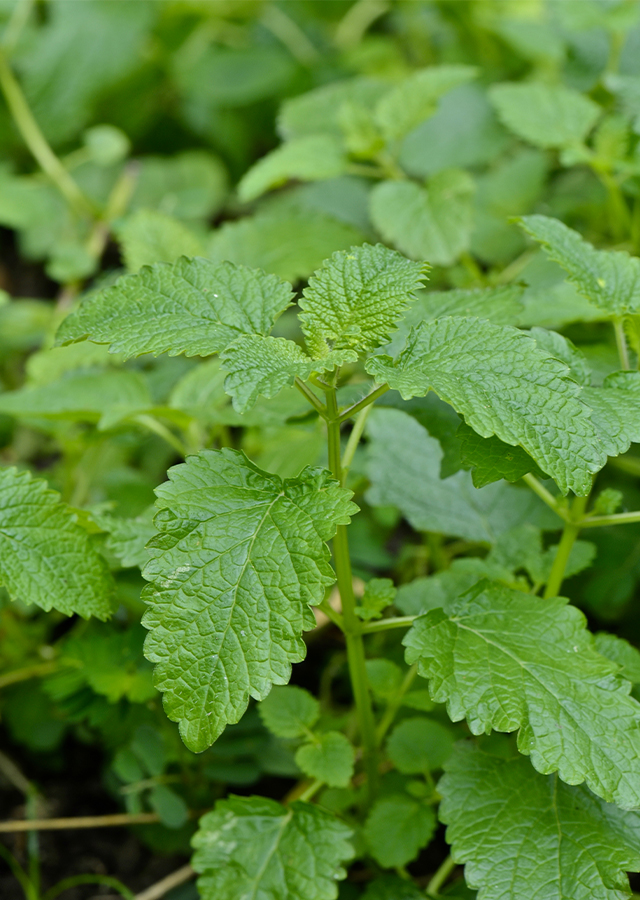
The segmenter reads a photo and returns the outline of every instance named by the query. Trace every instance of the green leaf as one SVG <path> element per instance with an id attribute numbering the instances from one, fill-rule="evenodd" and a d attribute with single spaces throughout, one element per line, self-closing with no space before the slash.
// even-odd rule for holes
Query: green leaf
<path id="1" fill-rule="evenodd" d="M 387 873 L 375 879 L 369 883 L 362 897 L 362 900 L 424 900 L 425 895 L 412 881 L 408 881 L 398 876 Z"/>
<path id="2" fill-rule="evenodd" d="M 444 796 L 440 811 L 455 862 L 465 865 L 465 875 L 468 885 L 479 890 L 479 897 L 493 900 L 538 897 L 548 900 L 621 900 L 631 896 L 626 871 L 640 871 L 640 815 L 636 812 L 624 812 L 601 801 L 583 787 L 571 787 L 560 782 L 556 776 L 540 777 L 520 758 L 505 759 L 490 755 L 469 744 L 458 744 L 437 789 Z"/>
<path id="3" fill-rule="evenodd" d="M 150 792 L 149 797 L 149 802 L 152 808 L 158 815 L 163 825 L 169 828 L 175 829 L 180 828 L 188 821 L 189 815 L 188 808 L 183 798 L 169 787 L 163 784 L 156 784 Z"/>
<path id="4" fill-rule="evenodd" d="M 273 684 L 285 684 L 290 678 L 291 663 L 305 658 L 302 630 L 313 628 L 316 622 L 307 604 L 321 603 L 327 586 L 335 582 L 325 542 L 333 536 L 337 524 L 346 524 L 357 509 L 349 500 L 351 493 L 339 487 L 325 470 L 306 468 L 298 477 L 284 480 L 260 470 L 237 451 L 204 451 L 169 471 L 169 481 L 157 489 L 159 511 L 155 522 L 160 534 L 151 542 L 152 558 L 142 574 L 153 584 L 145 590 L 149 608 L 142 623 L 150 630 L 145 649 L 147 658 L 156 663 L 156 685 L 163 693 L 167 716 L 179 723 L 185 745 L 197 752 L 211 745 L 229 722 L 238 722 L 245 710 L 250 696 L 263 700 Z"/>
<path id="5" fill-rule="evenodd" d="M 201 875 L 197 883 L 202 900 L 237 900 L 241 897 L 253 897 L 268 900 L 334 900 L 338 893 L 337 882 L 347 876 L 341 864 L 354 855 L 349 840 L 352 831 L 333 815 L 307 803 L 296 802 L 286 808 L 272 800 L 259 797 L 232 797 L 216 803 L 215 809 L 200 820 L 200 827 L 192 841 L 196 852 L 192 861 L 193 866 Z"/>
<path id="6" fill-rule="evenodd" d="M 357 354 L 350 350 L 331 351 L 324 359 L 316 360 L 307 355 L 296 343 L 288 339 L 257 335 L 246 335 L 233 342 L 221 353 L 221 361 L 228 374 L 225 384 L 225 391 L 232 396 L 235 410 L 242 413 L 253 407 L 260 395 L 269 398 L 275 397 L 284 386 L 293 384 L 296 376 L 306 382 L 312 372 L 330 371 L 346 362 L 357 362 Z"/>
<path id="7" fill-rule="evenodd" d="M 264 700 L 258 705 L 258 711 L 265 727 L 278 737 L 289 739 L 304 737 L 320 717 L 320 709 L 319 702 L 307 691 L 296 686 L 280 686 L 275 686 Z"/>
<path id="8" fill-rule="evenodd" d="M 601 387 L 590 387 L 584 390 L 583 397 L 592 410 L 592 420 L 598 431 L 605 451 L 608 456 L 616 456 L 627 451 L 632 442 L 640 442 L 640 417 L 638 413 L 640 406 L 640 372 L 616 372 L 607 377 Z"/>
<path id="9" fill-rule="evenodd" d="M 451 730 L 437 722 L 421 717 L 404 720 L 396 727 L 389 737 L 386 748 L 387 754 L 398 770 L 404 774 L 420 774 L 442 768 L 452 751 L 454 740 Z"/>
<path id="10" fill-rule="evenodd" d="M 502 122 L 520 137 L 537 146 L 545 148 L 565 148 L 582 142 L 591 130 L 602 111 L 600 107 L 586 96 L 571 88 L 560 85 L 548 85 L 530 82 L 517 84 L 505 83 L 492 86 L 489 91 L 489 96 Z"/>
<path id="11" fill-rule="evenodd" d="M 562 363 L 537 347 L 530 337 L 514 328 L 496 325 L 480 319 L 450 317 L 412 329 L 404 351 L 394 360 L 387 356 L 377 356 L 367 360 L 366 369 L 381 383 L 386 382 L 406 399 L 423 395 L 431 388 L 464 417 L 468 425 L 483 437 L 495 436 L 511 446 L 520 445 L 547 474 L 551 475 L 564 493 L 569 489 L 582 496 L 590 492 L 593 474 L 603 466 L 606 458 L 589 415 L 590 411 L 580 398 L 580 388 L 567 377 L 569 371 Z"/>
<path id="12" fill-rule="evenodd" d="M 467 593 L 418 619 L 404 639 L 409 663 L 418 662 L 420 674 L 429 679 L 432 697 L 438 702 L 447 702 L 449 715 L 456 722 L 465 717 L 473 734 L 518 730 L 518 749 L 531 757 L 534 768 L 545 775 L 556 771 L 569 784 L 585 783 L 598 795 L 627 809 L 640 805 L 640 705 L 628 696 L 630 685 L 617 675 L 617 667 L 595 651 L 583 614 L 563 598 L 545 599 L 483 582 Z"/>
<path id="13" fill-rule="evenodd" d="M 478 289 L 458 289 L 449 291 L 421 293 L 416 301 L 409 309 L 403 321 L 415 325 L 422 321 L 432 321 L 447 316 L 475 317 L 488 320 L 498 325 L 517 325 L 522 317 L 523 307 L 521 300 L 524 289 L 522 285 L 517 284 Z"/>
<path id="14" fill-rule="evenodd" d="M 587 300 L 611 316 L 621 316 L 640 309 L 640 260 L 623 251 L 597 250 L 583 239 L 580 234 L 556 219 L 540 215 L 524 216 L 518 221 L 524 231 L 540 244 L 549 258 L 560 265 L 567 273 L 567 278 Z"/>
<path id="15" fill-rule="evenodd" d="M 488 485 L 480 491 L 474 488 L 469 473 L 460 471 L 445 479 L 440 479 L 440 466 L 443 454 L 439 444 L 415 419 L 399 410 L 377 409 L 370 415 L 367 425 L 370 441 L 367 451 L 367 470 L 371 485 L 367 495 L 368 502 L 375 506 L 396 506 L 416 530 L 438 532 L 475 541 L 494 542 L 500 534 L 527 521 L 538 520 L 543 504 L 530 492 L 503 484 Z M 558 527 L 553 516 L 552 527 Z M 550 522 L 545 510 L 545 522 Z"/>
<path id="16" fill-rule="evenodd" d="M 585 356 L 568 338 L 555 332 L 538 327 L 532 327 L 529 334 L 534 338 L 538 347 L 550 355 L 564 363 L 570 370 L 572 379 L 582 386 L 589 386 L 591 382 L 591 372 Z"/>
<path id="17" fill-rule="evenodd" d="M 273 276 L 225 262 L 213 263 L 201 259 L 189 260 L 183 258 L 172 264 L 158 263 L 136 274 L 122 277 L 114 285 L 89 299 L 65 320 L 58 331 L 57 342 L 62 343 L 88 338 L 97 343 L 109 343 L 112 350 L 128 357 L 149 353 L 156 355 L 162 353 L 206 356 L 221 350 L 242 334 L 269 333 L 277 316 L 292 302 L 291 288 Z"/>
<path id="18" fill-rule="evenodd" d="M 426 189 L 411 181 L 383 181 L 372 190 L 370 198 L 370 211 L 372 222 L 385 241 L 392 244 L 403 253 L 412 258 L 444 266 L 452 265 L 469 246 L 472 226 L 472 200 L 474 185 L 469 175 L 461 170 L 449 169 L 436 174 L 431 179 Z"/>
<path id="19" fill-rule="evenodd" d="M 108 532 L 107 546 L 120 561 L 123 567 L 137 567 L 141 568 L 149 561 L 150 553 L 146 548 L 147 543 L 155 535 L 156 530 L 153 524 L 153 506 L 136 518 L 120 518 L 103 514 L 93 514 L 93 518 L 102 530 Z"/>
<path id="20" fill-rule="evenodd" d="M 421 849 L 427 845 L 433 836 L 436 826 L 436 816 L 432 808 L 424 803 L 403 794 L 394 794 L 377 801 L 368 816 L 364 828 L 364 835 L 371 855 L 382 867 L 391 868 L 403 866 L 415 859 Z"/>
<path id="21" fill-rule="evenodd" d="M 111 614 L 110 596 L 112 584 L 105 562 L 94 548 L 86 532 L 74 521 L 72 512 L 61 500 L 57 493 L 49 489 L 45 481 L 33 478 L 28 472 L 19 472 L 14 468 L 0 468 L 0 580 L 13 598 L 36 604 L 46 611 L 54 609 L 67 615 L 78 614 L 86 618 L 93 616 L 105 621 Z"/>
<path id="22" fill-rule="evenodd" d="M 538 476 L 545 477 L 532 458 L 520 447 L 506 444 L 495 437 L 483 438 L 463 422 L 457 433 L 460 440 L 460 455 L 464 467 L 472 470 L 472 479 L 474 487 L 481 488 L 502 478 L 510 482 L 516 482 L 526 474 L 532 472 Z"/>
<path id="23" fill-rule="evenodd" d="M 241 201 L 246 202 L 252 201 L 267 191 L 280 186 L 293 179 L 303 181 L 320 181 L 336 177 L 344 173 L 347 163 L 346 157 L 339 141 L 329 135 L 316 134 L 294 139 L 274 150 L 258 161 L 243 177 L 238 186 L 238 194 Z"/>
<path id="24" fill-rule="evenodd" d="M 389 699 L 393 697 L 401 686 L 403 675 L 401 668 L 396 664 L 390 660 L 383 658 L 379 659 L 367 659 L 365 663 L 368 683 L 371 690 L 376 697 L 384 699 Z"/>
<path id="25" fill-rule="evenodd" d="M 366 244 L 347 251 L 338 251 L 312 276 L 299 304 L 301 309 L 300 320 L 311 350 L 321 356 L 328 354 L 327 345 L 336 349 L 352 349 L 363 351 L 374 349 L 386 341 L 409 304 L 415 299 L 414 292 L 421 287 L 426 275 L 426 268 L 379 244 L 374 246 Z"/>
<path id="26" fill-rule="evenodd" d="M 345 104 L 351 104 L 373 110 L 379 98 L 389 90 L 388 82 L 366 77 L 358 77 L 327 84 L 301 95 L 284 101 L 278 117 L 278 130 L 283 139 L 290 141 L 307 135 L 329 134 L 338 138 L 342 138 L 342 129 L 340 125 L 341 110 Z"/>
<path id="27" fill-rule="evenodd" d="M 340 732 L 330 731 L 316 736 L 314 741 L 305 744 L 298 749 L 295 756 L 296 765 L 309 777 L 320 780 L 333 787 L 347 787 L 353 775 L 355 760 L 355 751 L 348 739 Z"/>
<path id="28" fill-rule="evenodd" d="M 215 155 L 203 150 L 190 150 L 171 156 L 147 156 L 140 159 L 140 167 L 130 207 L 134 211 L 140 208 L 157 210 L 164 214 L 188 221 L 210 219 L 223 207 L 228 193 L 228 179 L 224 165 Z"/>
<path id="29" fill-rule="evenodd" d="M 399 140 L 436 111 L 438 100 L 449 91 L 475 78 L 478 72 L 475 67 L 460 65 L 443 65 L 417 70 L 381 98 L 375 107 L 375 119 L 387 141 Z"/>
<path id="30" fill-rule="evenodd" d="M 384 609 L 393 603 L 396 594 L 396 590 L 391 579 L 385 578 L 373 578 L 366 585 L 364 594 L 355 611 L 358 617 L 364 621 L 368 621 L 380 618 Z"/>
<path id="31" fill-rule="evenodd" d="M 234 263 L 262 269 L 290 282 L 306 279 L 336 250 L 345 249 L 365 241 L 362 232 L 352 225 L 318 211 L 289 208 L 285 210 L 266 210 L 249 217 L 225 223 L 211 235 L 208 244 L 207 256 L 215 260 L 229 260 Z"/>
<path id="32" fill-rule="evenodd" d="M 640 684 L 640 650 L 622 638 L 604 632 L 600 632 L 595 635 L 595 646 L 598 652 L 621 667 L 620 674 L 633 684 Z"/>
<path id="33" fill-rule="evenodd" d="M 173 263 L 181 256 L 204 256 L 204 245 L 201 238 L 180 221 L 156 210 L 140 209 L 120 222 L 115 230 L 116 235 L 121 248 L 126 268 L 131 272 L 137 272 L 142 266 L 160 262 Z"/>

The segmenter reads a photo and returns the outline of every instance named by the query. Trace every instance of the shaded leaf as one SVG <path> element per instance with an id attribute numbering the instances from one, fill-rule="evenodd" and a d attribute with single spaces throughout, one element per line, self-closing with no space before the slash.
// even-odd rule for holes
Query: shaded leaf
<path id="1" fill-rule="evenodd" d="M 365 823 L 364 834 L 370 853 L 379 864 L 387 868 L 403 866 L 415 858 L 420 850 L 429 843 L 435 831 L 436 825 L 435 811 L 429 806 L 404 794 L 395 794 L 376 801 Z"/>
<path id="2" fill-rule="evenodd" d="M 588 97 L 571 88 L 561 85 L 548 85 L 530 82 L 517 84 L 507 83 L 491 86 L 489 96 L 502 122 L 520 137 L 539 147 L 548 148 L 563 148 L 583 141 L 592 128 L 601 113 L 601 108 Z"/>
<path id="3" fill-rule="evenodd" d="M 341 732 L 330 731 L 316 735 L 314 741 L 305 744 L 298 749 L 295 756 L 296 765 L 309 777 L 320 780 L 333 787 L 347 787 L 353 775 L 355 759 L 355 751 L 348 739 Z"/>

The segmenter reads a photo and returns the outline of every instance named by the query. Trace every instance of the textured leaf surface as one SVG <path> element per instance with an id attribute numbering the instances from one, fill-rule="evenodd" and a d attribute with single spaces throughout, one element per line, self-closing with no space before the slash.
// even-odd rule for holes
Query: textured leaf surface
<path id="1" fill-rule="evenodd" d="M 545 775 L 556 771 L 567 784 L 585 783 L 598 795 L 627 809 L 640 805 L 640 705 L 628 696 L 631 686 L 617 675 L 617 667 L 595 651 L 583 614 L 563 598 L 545 599 L 483 582 L 463 595 L 418 619 L 405 638 L 408 663 L 418 662 L 420 674 L 429 679 L 432 696 L 437 702 L 446 702 L 453 722 L 465 717 L 473 734 L 517 731 L 519 751 L 531 756 L 533 766 Z"/>
<path id="2" fill-rule="evenodd" d="M 483 437 L 495 436 L 511 446 L 519 445 L 536 461 L 542 470 L 553 477 L 563 492 L 572 489 L 576 494 L 585 495 L 591 490 L 591 475 L 603 466 L 606 458 L 594 427 L 589 418 L 590 411 L 580 398 L 580 387 L 568 378 L 568 370 L 561 362 L 539 349 L 530 337 L 514 328 L 496 325 L 480 319 L 451 317 L 418 326 L 411 332 L 405 348 L 395 361 L 387 356 L 376 356 L 367 361 L 367 370 L 381 383 L 386 382 L 406 399 L 426 394 L 431 388 L 463 416 L 468 424 Z"/>
<path id="3" fill-rule="evenodd" d="M 272 800 L 259 797 L 232 797 L 217 803 L 214 811 L 207 814 L 200 820 L 200 828 L 192 840 L 196 852 L 192 861 L 195 870 L 202 874 L 197 883 L 202 900 L 239 900 L 244 897 L 262 900 L 335 900 L 338 893 L 337 881 L 346 876 L 342 863 L 354 856 L 349 840 L 352 831 L 334 816 L 308 803 L 296 802 L 286 808 Z"/>
<path id="4" fill-rule="evenodd" d="M 549 258 L 559 264 L 567 273 L 568 280 L 575 285 L 580 293 L 599 308 L 612 316 L 620 316 L 640 309 L 640 260 L 623 251 L 597 250 L 583 239 L 580 234 L 556 219 L 540 215 L 524 216 L 520 221 L 522 229 L 541 245 Z"/>
<path id="5" fill-rule="evenodd" d="M 375 108 L 375 119 L 383 134 L 387 140 L 399 140 L 436 111 L 438 99 L 452 89 L 473 79 L 478 72 L 474 67 L 461 65 L 445 65 L 426 68 L 415 72 L 381 98 Z"/>
<path id="6" fill-rule="evenodd" d="M 272 399 L 284 386 L 293 384 L 295 377 L 307 380 L 312 372 L 330 371 L 348 361 L 353 362 L 357 361 L 357 354 L 350 350 L 334 350 L 321 360 L 315 360 L 306 354 L 295 342 L 282 338 L 258 335 L 247 335 L 237 340 L 222 353 L 221 360 L 229 374 L 225 382 L 225 390 L 232 396 L 235 409 L 241 413 L 252 407 L 260 395 Z"/>
<path id="7" fill-rule="evenodd" d="M 127 357 L 148 353 L 162 353 L 206 356 L 221 350 L 242 334 L 268 333 L 279 314 L 292 303 L 291 288 L 273 276 L 225 262 L 213 263 L 200 259 L 190 260 L 183 258 L 172 264 L 158 264 L 144 269 L 138 274 L 121 277 L 116 284 L 87 301 L 64 321 L 56 339 L 63 342 L 87 338 L 98 343 L 108 343 L 113 351 L 122 353 Z"/>
<path id="8" fill-rule="evenodd" d="M 324 470 L 306 468 L 298 477 L 284 481 L 257 468 L 236 450 L 204 451 L 169 471 L 170 481 L 157 489 L 159 512 L 155 523 L 161 533 L 151 542 L 152 557 L 143 574 L 153 585 L 145 592 L 149 608 L 142 623 L 150 630 L 145 649 L 148 659 L 156 663 L 156 686 L 165 693 L 165 708 L 170 719 L 179 722 L 184 742 L 193 751 L 205 750 L 219 735 L 227 723 L 239 721 L 251 697 L 263 699 L 273 685 L 288 682 L 292 662 L 302 660 L 306 651 L 300 634 L 316 623 L 308 605 L 322 601 L 326 587 L 335 581 L 325 541 L 330 540 L 338 523 L 346 523 L 357 508 L 349 501 L 350 492 L 340 488 Z"/>
<path id="9" fill-rule="evenodd" d="M 415 858 L 422 847 L 426 846 L 434 834 L 436 825 L 436 818 L 433 808 L 404 794 L 395 794 L 378 801 L 371 810 L 364 827 L 364 834 L 370 853 L 379 864 L 387 868 L 403 866 Z"/>
<path id="10" fill-rule="evenodd" d="M 478 900 L 569 900 L 622 900 L 632 896 L 626 872 L 640 870 L 640 815 L 636 812 L 624 812 L 598 799 L 585 788 L 566 786 L 554 776 L 540 777 L 520 758 L 504 759 L 484 752 L 468 744 L 459 744 L 446 767 L 446 773 L 437 788 L 443 796 L 440 811 L 455 862 L 465 863 L 465 877 L 469 886 L 479 890 Z"/>
<path id="11" fill-rule="evenodd" d="M 640 442 L 640 372 L 618 372 L 607 377 L 601 387 L 588 387 L 583 392 L 584 400 L 592 410 L 592 420 L 600 435 L 606 453 L 610 456 L 615 456 L 628 451 L 631 442 Z"/>
<path id="12" fill-rule="evenodd" d="M 384 181 L 371 191 L 370 208 L 372 222 L 385 241 L 392 244 L 403 253 L 412 258 L 446 266 L 453 264 L 462 252 L 469 248 L 472 223 L 472 208 L 473 182 L 468 174 L 460 170 L 446 170 L 433 176 L 426 189 L 411 181 Z"/>
<path id="13" fill-rule="evenodd" d="M 1 468 L 0 473 L 0 580 L 14 599 L 36 604 L 46 611 L 55 609 L 67 615 L 77 613 L 84 617 L 94 616 L 105 621 L 111 614 L 109 598 L 112 585 L 105 562 L 94 548 L 83 528 L 74 522 L 71 511 L 61 502 L 58 494 L 50 490 L 45 482 L 13 468 Z"/>
<path id="14" fill-rule="evenodd" d="M 316 134 L 294 139 L 269 153 L 255 164 L 244 176 L 238 185 L 238 193 L 241 200 L 247 202 L 252 200 L 271 189 L 285 184 L 288 180 L 295 179 L 303 181 L 323 180 L 340 176 L 345 169 L 347 161 L 339 141 L 329 135 Z"/>
<path id="15" fill-rule="evenodd" d="M 374 246 L 366 244 L 347 251 L 338 251 L 313 275 L 298 304 L 303 311 L 299 317 L 313 353 L 326 356 L 328 346 L 340 349 L 371 350 L 385 342 L 408 305 L 415 299 L 414 292 L 421 287 L 426 275 L 426 268 L 379 244 Z"/>
<path id="16" fill-rule="evenodd" d="M 480 488 L 501 479 L 516 483 L 525 474 L 532 472 L 538 475 L 542 474 L 533 459 L 520 447 L 506 444 L 495 437 L 484 438 L 463 423 L 457 433 L 460 440 L 460 455 L 464 467 L 472 469 L 472 479 L 475 487 Z"/>
<path id="17" fill-rule="evenodd" d="M 534 145 L 545 148 L 562 148 L 583 141 L 601 113 L 601 108 L 587 97 L 575 90 L 561 85 L 545 85 L 541 83 L 528 83 L 514 84 L 506 83 L 493 86 L 489 91 L 489 96 L 502 122 L 516 134 Z"/>
<path id="18" fill-rule="evenodd" d="M 296 753 L 295 758 L 296 763 L 307 776 L 318 779 L 333 787 L 347 787 L 353 775 L 355 759 L 355 753 L 353 747 L 344 734 L 334 731 L 330 731 L 316 736 L 315 740 L 300 747 Z"/>
<path id="19" fill-rule="evenodd" d="M 433 531 L 473 540 L 495 542 L 500 534 L 526 521 L 537 520 L 540 514 L 548 517 L 539 500 L 530 492 L 503 484 L 489 485 L 481 490 L 474 489 L 469 472 L 458 472 L 445 479 L 440 479 L 440 467 L 443 454 L 439 443 L 414 418 L 399 410 L 375 409 L 367 422 L 370 441 L 367 451 L 368 461 L 367 470 L 371 485 L 366 499 L 374 506 L 396 506 L 415 529 L 422 531 Z"/>
<path id="20" fill-rule="evenodd" d="M 153 523 L 153 506 L 144 513 L 134 518 L 122 518 L 101 514 L 94 514 L 93 517 L 99 526 L 108 533 L 107 546 L 121 562 L 124 567 L 137 567 L 141 568 L 149 561 L 150 553 L 146 546 L 149 540 L 157 533 Z"/>

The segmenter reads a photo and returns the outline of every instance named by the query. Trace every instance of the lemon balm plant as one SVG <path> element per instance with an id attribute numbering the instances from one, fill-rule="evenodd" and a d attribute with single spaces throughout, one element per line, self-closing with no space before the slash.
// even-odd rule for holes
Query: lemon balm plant
<path id="1" fill-rule="evenodd" d="M 270 335 L 278 317 L 295 302 L 290 285 L 257 269 L 197 258 L 146 267 L 87 299 L 59 328 L 58 344 L 92 340 L 127 358 L 147 354 L 220 355 L 227 390 L 239 415 L 295 386 L 325 429 L 327 464 L 284 479 L 263 470 L 232 446 L 199 450 L 168 471 L 168 480 L 158 487 L 154 527 L 130 524 L 128 550 L 146 543 L 146 649 L 166 709 L 190 751 L 207 750 L 257 699 L 265 727 L 294 746 L 297 766 L 307 778 L 285 805 L 265 797 L 229 797 L 202 818 L 194 842 L 200 894 L 206 900 L 256 896 L 268 898 L 335 898 L 348 861 L 358 855 L 391 872 L 372 884 L 373 896 L 425 896 L 404 869 L 433 838 L 439 814 L 452 852 L 423 887 L 434 898 L 456 864 L 464 864 L 467 883 L 485 898 L 630 896 L 626 872 L 640 870 L 640 704 L 629 694 L 639 668 L 637 651 L 618 637 L 590 634 L 581 612 L 561 597 L 563 578 L 590 564 L 592 544 L 578 540 L 579 531 L 640 520 L 639 512 L 615 512 L 620 497 L 607 490 L 590 499 L 594 475 L 640 436 L 640 381 L 627 340 L 640 301 L 637 259 L 616 251 L 597 251 L 559 221 L 532 215 L 521 226 L 560 264 L 580 292 L 612 321 L 621 351 L 621 369 L 595 387 L 584 355 L 559 333 L 504 324 L 517 316 L 518 288 L 421 293 L 429 268 L 379 244 L 335 252 L 314 274 L 296 303 L 304 343 Z M 106 617 L 109 577 L 85 530 L 42 481 L 4 469 L 2 518 L 19 537 L 3 561 L 3 580 L 16 595 L 27 590 L 42 607 Z M 413 526 L 491 548 L 488 555 L 458 559 L 440 579 L 418 579 L 397 591 L 389 579 L 373 579 L 360 591 L 352 573 L 348 523 L 357 514 L 348 474 L 364 465 L 359 443 L 366 434 L 367 503 L 374 507 L 398 506 Z M 314 609 L 322 610 L 344 637 L 356 724 L 323 716 L 320 702 L 301 687 L 288 686 L 293 664 L 305 658 L 304 633 L 315 626 Z M 460 452 L 466 470 L 441 478 L 442 450 L 423 422 L 437 429 L 435 410 L 458 413 Z M 444 704 L 452 723 L 465 722 L 468 738 L 451 747 L 455 736 L 433 704 Z M 384 639 L 401 633 L 408 670 Z M 408 414 L 430 392 L 440 399 L 419 418 Z M 422 714 L 395 719 L 403 706 Z M 559 542 L 542 535 L 562 528 Z M 328 602 L 335 584 L 341 602 Z"/>

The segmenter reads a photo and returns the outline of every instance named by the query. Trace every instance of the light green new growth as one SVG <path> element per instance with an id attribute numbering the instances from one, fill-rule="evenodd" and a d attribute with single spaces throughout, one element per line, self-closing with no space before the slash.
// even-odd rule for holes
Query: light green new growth
<path id="1" fill-rule="evenodd" d="M 554 775 L 543 777 L 535 773 L 524 759 L 494 756 L 468 744 L 459 744 L 446 766 L 446 774 L 437 787 L 443 797 L 439 816 L 448 827 L 446 834 L 454 861 L 465 866 L 465 878 L 470 888 L 479 890 L 478 900 L 511 900 L 538 897 L 549 900 L 623 900 L 632 896 L 626 872 L 640 872 L 640 816 L 637 811 L 624 812 L 596 797 L 584 787 L 571 787 L 564 784 Z"/>
<path id="2" fill-rule="evenodd" d="M 357 509 L 349 500 L 351 493 L 339 487 L 325 470 L 307 468 L 296 478 L 282 480 L 259 469 L 234 450 L 204 451 L 169 471 L 170 481 L 157 489 L 159 512 L 154 522 L 160 533 L 150 543 L 152 558 L 142 573 L 151 584 L 145 592 L 149 608 L 142 622 L 150 631 L 145 647 L 146 657 L 156 664 L 156 686 L 165 693 L 165 710 L 171 719 L 179 722 L 184 742 L 193 751 L 205 750 L 220 734 L 227 723 L 239 721 L 251 697 L 264 699 L 273 684 L 287 684 L 293 662 L 304 659 L 305 647 L 300 635 L 316 623 L 309 607 L 322 601 L 326 587 L 335 581 L 325 542 L 333 536 L 337 524 L 346 524 Z"/>
<path id="3" fill-rule="evenodd" d="M 518 731 L 518 747 L 542 774 L 556 772 L 568 784 L 586 783 L 595 794 L 626 809 L 640 806 L 640 705 L 629 697 L 630 685 L 617 675 L 618 667 L 595 651 L 591 634 L 586 630 L 584 615 L 562 598 L 544 599 L 484 582 L 446 604 L 444 610 L 433 610 L 417 620 L 404 639 L 408 663 L 418 662 L 420 674 L 429 679 L 432 698 L 446 704 L 453 722 L 466 718 L 473 734 Z"/>
<path id="4" fill-rule="evenodd" d="M 529 336 L 509 326 L 498 326 L 480 319 L 451 317 L 415 327 L 410 334 L 405 348 L 395 360 L 388 356 L 374 356 L 367 361 L 366 368 L 380 383 L 386 382 L 406 399 L 425 395 L 431 388 L 462 415 L 470 426 L 483 437 L 495 436 L 509 445 L 520 445 L 557 484 L 565 494 L 569 488 L 579 495 L 587 495 L 591 488 L 591 476 L 605 464 L 606 458 L 585 404 L 580 400 L 580 387 L 570 380 L 567 368 L 559 361 L 540 349 Z"/>
<path id="5" fill-rule="evenodd" d="M 238 900 L 245 897 L 267 900 L 334 900 L 338 893 L 338 882 L 347 876 L 342 864 L 354 855 L 350 842 L 351 830 L 333 815 L 307 803 L 296 802 L 287 808 L 272 800 L 259 797 L 230 797 L 217 803 L 214 811 L 206 814 L 200 821 L 200 827 L 192 841 L 196 851 L 191 863 L 199 874 L 198 887 L 202 900 Z"/>
<path id="6" fill-rule="evenodd" d="M 520 137 L 539 147 L 548 148 L 563 148 L 582 143 L 601 114 L 601 108 L 589 98 L 575 90 L 561 85 L 546 85 L 542 83 L 503 83 L 490 88 L 489 97 L 503 123 Z"/>
<path id="7" fill-rule="evenodd" d="M 45 481 L 33 478 L 28 472 L 20 472 L 14 468 L 1 468 L 0 473 L 0 580 L 12 598 L 36 604 L 46 611 L 55 609 L 66 615 L 78 614 L 86 618 L 94 616 L 105 621 L 111 614 L 110 596 L 112 592 L 112 583 L 106 563 L 93 546 L 86 531 L 74 521 L 73 513 L 47 485 Z"/>
<path id="8" fill-rule="evenodd" d="M 295 755 L 295 761 L 299 768 L 308 776 L 321 781 L 332 787 L 347 787 L 353 775 L 355 760 L 355 750 L 345 735 L 340 732 L 330 731 L 318 735 L 298 749 Z"/>
<path id="9" fill-rule="evenodd" d="M 172 264 L 159 263 L 144 269 L 138 274 L 121 277 L 114 285 L 87 300 L 61 324 L 57 337 L 58 344 L 87 338 L 98 343 L 108 343 L 113 352 L 122 352 L 127 358 L 145 353 L 196 356 L 207 356 L 223 349 L 242 334 L 268 334 L 277 318 L 292 302 L 291 287 L 274 276 L 227 262 L 214 263 L 201 259 L 181 259 Z"/>
<path id="10" fill-rule="evenodd" d="M 567 278 L 591 303 L 612 316 L 620 316 L 637 311 L 640 307 L 640 260 L 623 251 L 597 250 L 583 239 L 581 235 L 558 220 L 540 215 L 522 217 L 519 222 L 523 230 L 541 245 L 548 257 L 559 264 L 567 273 Z"/>
<path id="11" fill-rule="evenodd" d="M 324 180 L 339 176 L 346 169 L 347 161 L 339 141 L 329 135 L 316 134 L 297 138 L 277 148 L 258 161 L 244 176 L 239 183 L 238 192 L 240 199 L 244 202 L 249 202 L 269 190 L 280 186 L 292 179 L 304 181 Z"/>
<path id="12" fill-rule="evenodd" d="M 320 706 L 318 700 L 307 691 L 296 686 L 274 686 L 269 694 L 258 706 L 258 711 L 265 727 L 276 736 L 287 739 L 293 739 L 305 736 L 317 721 L 320 715 Z"/>

